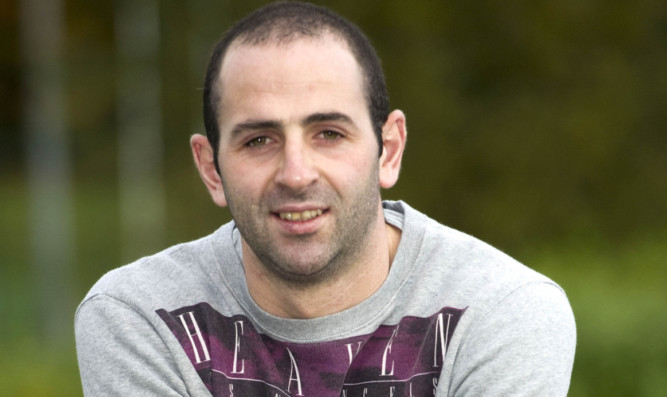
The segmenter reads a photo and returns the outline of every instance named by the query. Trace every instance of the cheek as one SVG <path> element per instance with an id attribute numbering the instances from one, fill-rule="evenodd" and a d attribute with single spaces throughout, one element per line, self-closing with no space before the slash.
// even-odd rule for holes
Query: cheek
<path id="1" fill-rule="evenodd" d="M 267 162 L 260 164 L 251 163 L 250 161 L 238 159 L 233 161 L 221 162 L 221 170 L 223 183 L 223 187 L 227 196 L 250 200 L 261 193 L 271 179 L 271 168 Z"/>
<path id="2" fill-rule="evenodd" d="M 326 165 L 321 168 L 323 174 L 325 174 L 330 183 L 339 191 L 343 191 L 373 182 L 369 179 L 377 179 L 377 172 L 379 164 L 376 155 L 374 151 L 372 154 L 365 153 L 358 156 L 350 156 L 349 154 L 335 159 L 331 159 Z"/>

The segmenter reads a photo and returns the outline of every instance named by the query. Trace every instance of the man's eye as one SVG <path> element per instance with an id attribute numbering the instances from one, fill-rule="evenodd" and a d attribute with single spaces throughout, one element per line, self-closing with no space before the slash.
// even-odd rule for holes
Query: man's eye
<path id="1" fill-rule="evenodd" d="M 256 147 L 264 145 L 268 142 L 268 138 L 264 136 L 260 136 L 262 137 L 257 137 L 252 139 L 246 143 L 247 146 L 252 147 Z"/>
<path id="2" fill-rule="evenodd" d="M 335 140 L 341 137 L 341 134 L 335 131 L 330 130 L 326 130 L 321 133 L 323 138 L 327 140 Z"/>

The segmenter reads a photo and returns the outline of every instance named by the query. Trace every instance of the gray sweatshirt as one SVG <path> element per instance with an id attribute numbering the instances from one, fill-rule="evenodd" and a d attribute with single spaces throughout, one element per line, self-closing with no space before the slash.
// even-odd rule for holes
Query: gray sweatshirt
<path id="1" fill-rule="evenodd" d="M 77 351 L 85 395 L 230 396 L 566 396 L 577 342 L 574 318 L 566 296 L 558 285 L 479 240 L 441 225 L 402 202 L 384 202 L 386 222 L 402 229 L 401 240 L 386 281 L 373 295 L 356 306 L 333 315 L 307 320 L 277 318 L 262 310 L 251 298 L 245 282 L 239 232 L 232 221 L 205 238 L 176 246 L 105 274 L 93 287 L 78 308 L 75 319 Z"/>

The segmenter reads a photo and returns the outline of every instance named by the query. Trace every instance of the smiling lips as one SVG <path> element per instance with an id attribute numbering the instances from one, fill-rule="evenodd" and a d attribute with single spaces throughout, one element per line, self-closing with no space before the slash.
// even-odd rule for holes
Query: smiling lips
<path id="1" fill-rule="evenodd" d="M 300 212 L 282 212 L 277 215 L 282 219 L 289 221 L 306 221 L 314 218 L 318 216 L 322 215 L 323 211 L 320 209 L 315 210 L 308 210 Z"/>

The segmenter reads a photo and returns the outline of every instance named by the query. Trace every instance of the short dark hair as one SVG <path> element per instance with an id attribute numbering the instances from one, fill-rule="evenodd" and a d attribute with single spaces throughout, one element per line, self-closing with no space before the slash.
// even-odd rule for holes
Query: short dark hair
<path id="1" fill-rule="evenodd" d="M 237 22 L 226 32 L 216 45 L 209 61 L 204 82 L 203 109 L 205 127 L 208 139 L 213 148 L 215 165 L 219 174 L 218 154 L 220 134 L 217 117 L 221 94 L 216 87 L 224 57 L 231 44 L 236 41 L 248 45 L 257 45 L 269 43 L 287 43 L 303 37 L 319 37 L 326 33 L 330 33 L 343 40 L 347 45 L 361 68 L 364 79 L 364 90 L 371 121 L 379 146 L 379 156 L 382 152 L 382 128 L 389 114 L 389 100 L 380 60 L 369 40 L 356 25 L 329 9 L 311 4 L 298 2 L 276 2 L 258 9 Z"/>

